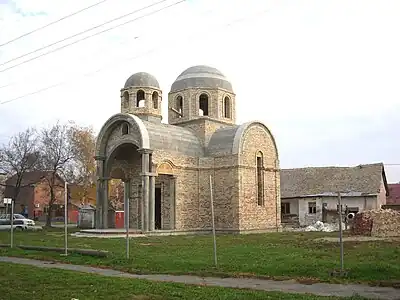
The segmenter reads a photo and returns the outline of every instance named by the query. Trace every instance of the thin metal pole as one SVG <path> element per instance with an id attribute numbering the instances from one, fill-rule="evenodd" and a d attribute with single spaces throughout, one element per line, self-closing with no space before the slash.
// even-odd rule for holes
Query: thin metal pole
<path id="1" fill-rule="evenodd" d="M 127 200 L 127 205 L 126 222 L 126 256 L 128 260 L 129 258 L 129 253 L 130 255 L 129 247 L 130 249 L 129 240 L 129 197 Z"/>
<path id="2" fill-rule="evenodd" d="M 68 254 L 68 218 L 67 220 L 68 214 L 68 184 L 69 183 L 65 182 L 64 191 L 64 201 L 65 199 L 64 208 L 64 222 L 65 240 L 65 256 L 69 255 Z"/>
<path id="3" fill-rule="evenodd" d="M 342 219 L 342 207 L 341 198 L 341 194 L 342 193 L 338 192 L 338 202 L 339 210 L 338 208 L 339 214 L 339 234 L 340 252 L 340 263 L 341 273 L 343 273 L 344 269 L 344 253 L 343 244 Z"/>
<path id="4" fill-rule="evenodd" d="M 14 210 L 14 199 L 11 199 L 11 216 L 10 214 L 11 222 L 11 230 L 10 243 L 10 247 L 13 248 L 14 240 L 14 227 L 13 229 L 14 224 L 13 220 Z"/>
<path id="5" fill-rule="evenodd" d="M 129 223 L 129 190 L 128 190 L 130 185 L 126 181 L 124 184 L 124 200 L 125 198 L 124 208 L 125 212 L 124 213 L 125 220 L 126 234 L 126 258 L 129 259 L 129 247 Z"/>
<path id="6" fill-rule="evenodd" d="M 219 266 L 218 265 L 217 260 L 217 254 L 216 241 L 215 222 L 214 215 L 213 196 L 213 190 L 212 181 L 212 177 L 210 174 L 210 194 L 211 208 L 212 226 L 214 250 L 214 257 L 215 267 Z"/>

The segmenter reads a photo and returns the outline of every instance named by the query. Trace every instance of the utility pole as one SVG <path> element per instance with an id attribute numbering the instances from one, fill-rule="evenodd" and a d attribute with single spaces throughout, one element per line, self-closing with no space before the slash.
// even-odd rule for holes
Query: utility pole
<path id="1" fill-rule="evenodd" d="M 68 254 L 68 184 L 69 183 L 65 182 L 64 189 L 64 211 L 64 222 L 65 240 L 65 250 L 64 255 L 67 256 Z"/>
<path id="2" fill-rule="evenodd" d="M 339 215 L 339 234 L 340 252 L 340 271 L 342 275 L 344 271 L 344 256 L 343 241 L 343 237 L 342 218 L 342 211 L 341 194 L 342 193 L 338 192 L 338 197 Z"/>
<path id="3" fill-rule="evenodd" d="M 10 224 L 11 226 L 10 243 L 10 247 L 13 248 L 13 242 L 14 238 L 13 235 L 14 231 L 13 228 L 14 224 L 13 220 L 14 208 L 14 202 L 12 198 L 4 198 L 3 201 L 7 206 L 7 210 L 6 215 L 7 217 L 8 211 L 8 205 L 11 204 Z"/>

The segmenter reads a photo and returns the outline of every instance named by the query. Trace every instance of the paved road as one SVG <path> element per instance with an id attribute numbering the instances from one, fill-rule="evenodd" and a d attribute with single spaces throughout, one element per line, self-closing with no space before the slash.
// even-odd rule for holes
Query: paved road
<path id="1" fill-rule="evenodd" d="M 241 288 L 266 291 L 276 291 L 290 293 L 306 293 L 325 296 L 349 297 L 356 294 L 371 299 L 400 300 L 400 289 L 385 287 L 372 287 L 365 285 L 357 285 L 353 284 L 349 285 L 320 283 L 309 285 L 301 284 L 294 281 L 277 281 L 256 279 L 234 278 L 221 278 L 190 276 L 186 275 L 179 276 L 171 275 L 143 275 L 131 274 L 109 269 L 103 269 L 87 266 L 76 265 L 48 262 L 36 260 L 10 257 L 0 257 L 0 262 L 4 262 L 28 265 L 44 268 L 61 269 L 102 275 L 107 276 L 130 278 L 141 279 L 145 279 L 153 281 L 172 282 L 197 285 L 226 287 L 229 288 Z"/>

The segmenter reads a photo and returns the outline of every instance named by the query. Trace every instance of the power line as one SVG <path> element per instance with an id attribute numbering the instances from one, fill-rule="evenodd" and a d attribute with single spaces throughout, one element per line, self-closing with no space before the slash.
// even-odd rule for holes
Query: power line
<path id="1" fill-rule="evenodd" d="M 187 0 L 181 0 L 170 5 L 136 18 L 123 23 L 93 34 L 80 39 L 52 50 L 46 52 L 39 55 L 16 64 L 4 69 L 0 70 L 0 72 L 3 72 L 39 58 L 55 52 L 97 35 L 104 33 L 111 30 L 135 21 L 139 19 L 153 14 L 186 1 Z M 42 47 L 9 60 L 0 64 L 2 66 L 16 60 L 45 49 L 65 41 L 83 34 L 123 18 L 130 15 L 141 11 L 167 1 L 168 0 L 163 0 L 147 6 L 136 10 L 129 13 L 113 19 L 99 25 L 95 26 L 73 35 L 63 39 Z"/>
<path id="2" fill-rule="evenodd" d="M 95 54 L 101 52 L 103 52 L 103 49 L 100 48 L 90 53 L 83 58 L 82 59 L 84 60 L 89 57 L 91 57 Z M 18 86 L 19 82 L 20 81 L 15 81 L 8 84 L 1 86 L 0 85 L 0 89 L 15 85 L 17 84 Z M 212 12 L 214 10 L 212 9 L 208 9 L 200 14 L 200 16 L 202 16 Z M 30 81 L 30 78 L 36 77 L 37 76 L 32 76 L 23 79 L 23 82 Z M 143 36 L 141 35 L 139 36 L 135 36 L 134 40 L 136 41 L 137 40 L 142 38 Z M 117 45 L 115 46 L 117 47 L 125 44 L 124 40 L 123 42 L 121 42 Z"/>
<path id="3" fill-rule="evenodd" d="M 61 21 L 71 17 L 85 11 L 98 5 L 107 1 L 109 0 L 103 0 L 86 7 L 68 15 L 61 18 L 57 20 L 47 24 L 41 27 L 35 29 L 22 35 L 8 41 L 2 44 L 0 44 L 0 47 L 7 45 L 15 41 L 27 36 L 31 34 L 39 31 L 57 23 Z"/>
<path id="4" fill-rule="evenodd" d="M 0 89 L 3 88 L 14 85 L 16 83 L 13 82 L 2 86 L 0 86 Z"/>
<path id="5" fill-rule="evenodd" d="M 87 77 L 101 72 L 107 69 L 118 66 L 126 61 L 133 60 L 143 56 L 145 56 L 161 48 L 163 46 L 158 46 L 140 54 L 120 60 L 118 64 L 113 63 L 97 70 L 82 74 L 80 77 Z M 4 101 L 0 102 L 0 105 L 16 101 L 17 100 L 37 94 L 68 83 L 79 79 L 79 77 L 74 76 L 72 79 L 66 80 L 46 87 L 23 95 Z M 270 10 L 266 9 L 256 14 L 235 20 L 220 27 L 228 27 L 236 23 L 242 22 L 248 19 L 254 20 L 255 16 L 260 16 L 264 14 Z M 192 38 L 198 38 L 199 33 L 196 32 L 185 39 L 180 38 L 171 42 L 169 39 L 166 41 L 170 42 L 170 45 L 176 45 L 176 42 Z M 211 28 L 213 33 L 217 32 L 214 26 L 210 26 L 210 27 L 203 31 L 203 33 L 209 33 Z M 162 42 L 158 44 L 165 44 Z"/>

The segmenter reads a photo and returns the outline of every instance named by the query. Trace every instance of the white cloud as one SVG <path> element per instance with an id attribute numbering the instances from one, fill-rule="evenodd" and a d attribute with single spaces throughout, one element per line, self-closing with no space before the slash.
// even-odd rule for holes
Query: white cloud
<path id="1" fill-rule="evenodd" d="M 0 131 L 0 140 L 16 131 L 30 125 L 49 123 L 57 119 L 72 119 L 99 128 L 108 117 L 119 110 L 119 90 L 131 73 L 145 70 L 155 75 L 162 86 L 165 100 L 171 84 L 183 69 L 196 64 L 208 64 L 218 68 L 229 77 L 237 94 L 238 122 L 254 119 L 262 120 L 271 127 L 280 148 L 282 166 L 354 164 L 382 161 L 389 163 L 400 163 L 399 153 L 400 143 L 394 139 L 394 128 L 398 127 L 397 116 L 390 112 L 400 107 L 400 92 L 397 87 L 400 80 L 400 40 L 396 38 L 400 24 L 400 5 L 399 1 L 345 0 L 315 1 L 215 0 L 192 0 L 110 31 L 4 72 L 0 72 L 0 102 L 67 80 L 65 85 L 0 106 L 0 117 L 3 121 Z M 104 3 L 83 13 L 0 48 L 0 63 L 144 6 L 158 1 L 112 0 Z M 17 36 L 91 4 L 97 1 L 16 1 L 14 6 L 9 0 L 0 7 L 0 44 Z M 389 181 L 400 181 L 400 167 L 390 167 Z M 85 77 L 81 76 L 99 69 L 103 71 Z M 136 16 L 132 15 L 115 23 L 120 24 Z M 242 18 L 246 18 L 229 26 L 225 25 Z M 176 1 L 168 0 L 159 7 Z M 166 100 L 162 105 L 166 113 Z"/>

